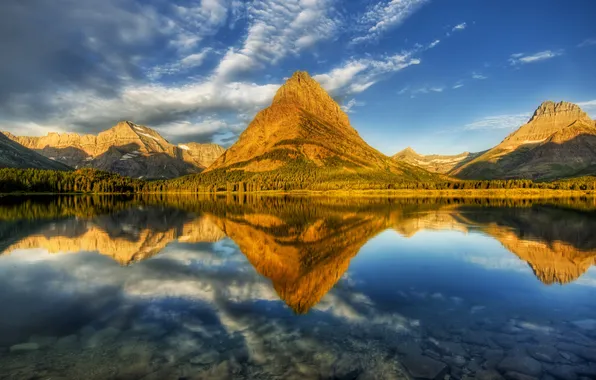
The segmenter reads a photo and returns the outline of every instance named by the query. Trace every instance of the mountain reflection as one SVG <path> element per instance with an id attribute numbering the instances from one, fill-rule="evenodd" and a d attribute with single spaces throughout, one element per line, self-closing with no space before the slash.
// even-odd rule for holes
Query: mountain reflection
<path id="1" fill-rule="evenodd" d="M 159 198 L 101 199 L 63 198 L 37 203 L 29 201 L 1 205 L 3 218 L 0 222 L 0 248 L 5 255 L 20 250 L 40 248 L 52 254 L 90 251 L 111 257 L 123 266 L 158 255 L 171 242 L 187 243 L 216 242 L 226 237 L 233 241 L 258 273 L 270 280 L 279 297 L 298 314 L 306 313 L 322 299 L 347 271 L 350 261 L 370 239 L 391 228 L 406 238 L 425 230 L 447 230 L 482 233 L 497 240 L 508 250 L 529 265 L 538 279 L 545 284 L 566 284 L 576 280 L 596 263 L 596 221 L 592 200 L 536 201 L 471 200 L 375 199 L 348 200 L 336 198 Z M 70 204 L 70 212 L 63 209 Z"/>

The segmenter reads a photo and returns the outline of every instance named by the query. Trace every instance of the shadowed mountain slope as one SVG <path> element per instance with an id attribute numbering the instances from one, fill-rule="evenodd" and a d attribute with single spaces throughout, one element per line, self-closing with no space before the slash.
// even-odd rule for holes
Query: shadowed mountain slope
<path id="1" fill-rule="evenodd" d="M 0 168 L 22 168 L 20 169 L 30 168 L 52 170 L 72 170 L 69 166 L 49 159 L 39 154 L 32 150 L 25 147 L 14 141 L 13 141 L 2 133 L 0 133 Z"/>

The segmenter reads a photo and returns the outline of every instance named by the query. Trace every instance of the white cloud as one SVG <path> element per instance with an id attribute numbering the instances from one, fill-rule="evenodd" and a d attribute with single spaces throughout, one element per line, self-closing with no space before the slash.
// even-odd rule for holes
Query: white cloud
<path id="1" fill-rule="evenodd" d="M 579 44 L 577 46 L 581 48 L 581 47 L 585 47 L 593 45 L 596 45 L 596 38 L 590 38 L 583 41 Z"/>
<path id="2" fill-rule="evenodd" d="M 579 107 L 587 109 L 594 108 L 596 108 L 596 100 L 588 100 L 590 101 L 578 102 L 576 103 Z"/>
<path id="3" fill-rule="evenodd" d="M 175 37 L 171 40 L 171 44 L 182 51 L 186 51 L 195 48 L 205 37 L 214 35 L 218 30 L 228 22 L 230 13 L 232 13 L 237 5 L 236 2 L 228 0 L 203 0 L 199 2 L 191 2 L 188 6 L 176 5 L 172 6 L 175 17 L 169 24 L 172 29 L 175 30 Z"/>
<path id="4" fill-rule="evenodd" d="M 379 81 L 385 76 L 400 71 L 409 66 L 420 64 L 420 60 L 411 56 L 412 52 L 404 52 L 404 53 L 388 56 L 378 59 L 366 58 L 355 60 L 350 60 L 343 65 L 334 69 L 328 73 L 316 75 L 313 78 L 319 82 L 328 91 L 335 96 L 345 96 L 360 93 L 364 91 Z"/>
<path id="5" fill-rule="evenodd" d="M 249 22 L 248 33 L 240 49 L 230 48 L 216 70 L 217 77 L 226 80 L 240 73 L 247 72 L 269 64 L 274 64 L 289 55 L 295 54 L 316 44 L 321 41 L 334 38 L 337 33 L 339 26 L 338 18 L 333 14 L 332 0 L 265 0 L 248 5 L 246 10 Z"/>
<path id="6" fill-rule="evenodd" d="M 527 114 L 516 114 L 512 115 L 501 115 L 485 117 L 481 119 L 475 121 L 464 126 L 464 130 L 478 130 L 501 129 L 508 129 L 515 128 L 519 127 L 524 124 L 528 121 L 531 115 Z"/>
<path id="7" fill-rule="evenodd" d="M 436 46 L 441 42 L 438 38 L 437 40 L 433 41 L 430 45 L 429 43 L 428 49 L 434 48 Z"/>
<path id="8" fill-rule="evenodd" d="M 575 103 L 579 106 L 585 111 L 593 118 L 596 118 L 596 100 L 588 100 L 590 101 L 579 102 Z"/>
<path id="9" fill-rule="evenodd" d="M 456 89 L 463 87 L 465 85 L 461 83 L 458 83 L 456 84 L 451 88 Z"/>
<path id="10" fill-rule="evenodd" d="M 365 103 L 357 101 L 356 99 L 351 99 L 345 104 L 341 106 L 342 110 L 347 113 L 355 112 L 353 110 L 354 107 L 364 106 L 366 104 Z"/>
<path id="11" fill-rule="evenodd" d="M 521 53 L 511 54 L 509 61 L 512 66 L 513 65 L 533 63 L 546 60 L 560 56 L 563 54 L 562 50 L 557 51 L 545 50 L 547 51 L 542 51 L 534 54 L 528 55 Z"/>
<path id="12" fill-rule="evenodd" d="M 353 43 L 359 43 L 373 41 L 377 39 L 386 32 L 400 25 L 423 5 L 428 2 L 426 0 L 388 0 L 377 3 L 370 8 L 357 20 L 364 30 L 365 34 L 353 39 Z"/>
<path id="13" fill-rule="evenodd" d="M 466 29 L 467 25 L 466 22 L 464 22 L 457 25 L 452 28 L 452 31 L 457 31 Z"/>
<path id="14" fill-rule="evenodd" d="M 416 95 L 433 93 L 442 93 L 445 89 L 445 87 L 441 86 L 426 86 L 413 89 L 409 86 L 408 86 L 398 91 L 398 95 L 400 95 L 409 94 L 411 98 L 417 97 L 416 96 Z"/>
<path id="15" fill-rule="evenodd" d="M 334 92 L 342 88 L 344 88 L 353 82 L 357 75 L 369 69 L 368 64 L 363 61 L 357 60 L 355 61 L 349 61 L 342 66 L 333 69 L 328 73 L 316 75 L 314 77 L 327 91 Z"/>
<path id="16" fill-rule="evenodd" d="M 158 128 L 156 128 L 160 134 L 167 138 L 174 138 L 177 140 L 183 140 L 188 136 L 209 136 L 225 134 L 230 132 L 234 135 L 238 133 L 245 125 L 244 123 L 236 123 L 221 119 L 212 116 L 196 121 L 182 121 L 169 123 Z"/>
<path id="17" fill-rule="evenodd" d="M 207 57 L 214 49 L 209 48 L 205 48 L 197 53 L 188 54 L 175 63 L 171 64 L 162 65 L 153 67 L 148 74 L 148 77 L 152 79 L 157 79 L 165 75 L 169 75 L 178 73 L 178 72 L 193 68 L 200 67 L 203 63 Z"/>
<path id="18" fill-rule="evenodd" d="M 483 80 L 488 78 L 488 77 L 479 73 L 474 72 L 473 74 L 472 72 L 472 78 L 476 80 Z"/>
<path id="19" fill-rule="evenodd" d="M 45 125 L 32 122 L 8 122 L 4 123 L 0 120 L 0 131 L 7 131 L 19 136 L 36 136 L 45 135 L 51 132 L 63 133 L 67 131 L 61 125 L 55 124 L 49 124 Z"/>

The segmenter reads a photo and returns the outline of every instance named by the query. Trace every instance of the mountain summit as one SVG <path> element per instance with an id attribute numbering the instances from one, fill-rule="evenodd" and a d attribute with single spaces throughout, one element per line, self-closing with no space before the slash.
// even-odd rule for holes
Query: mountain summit
<path id="1" fill-rule="evenodd" d="M 277 92 L 270 107 L 260 111 L 235 143 L 210 167 L 207 171 L 226 170 L 239 171 L 247 173 L 270 172 L 276 170 L 285 170 L 292 173 L 311 173 L 323 171 L 330 175 L 339 174 L 344 175 L 376 172 L 378 174 L 404 176 L 410 179 L 418 179 L 430 176 L 428 172 L 392 160 L 368 145 L 350 124 L 348 116 L 324 89 L 307 72 L 296 72 Z"/>
<path id="2" fill-rule="evenodd" d="M 349 119 L 347 115 L 333 99 L 308 73 L 304 72 L 298 71 L 278 90 L 271 105 L 290 104 L 294 105 L 305 111 L 315 115 L 333 125 L 345 127 L 351 130 Z"/>
<path id="3" fill-rule="evenodd" d="M 511 149 L 527 144 L 533 144 L 543 142 L 555 133 L 558 132 L 576 122 L 583 123 L 589 125 L 594 123 L 590 118 L 580 107 L 575 104 L 563 101 L 558 103 L 550 101 L 545 101 L 537 108 L 528 123 L 523 126 L 508 136 L 499 146 Z"/>

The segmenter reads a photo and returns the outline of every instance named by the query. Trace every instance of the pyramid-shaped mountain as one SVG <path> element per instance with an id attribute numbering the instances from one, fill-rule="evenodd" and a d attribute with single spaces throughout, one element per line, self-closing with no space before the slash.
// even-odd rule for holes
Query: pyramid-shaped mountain
<path id="1" fill-rule="evenodd" d="M 507 137 L 498 145 L 466 164 L 456 168 L 450 174 L 460 178 L 469 179 L 492 179 L 525 178 L 539 180 L 546 180 L 567 177 L 596 174 L 596 122 L 589 117 L 579 106 L 568 102 L 555 103 L 551 101 L 546 101 L 539 106 L 529 121 Z"/>
<path id="2" fill-rule="evenodd" d="M 343 175 L 369 173 L 381 173 L 386 176 L 413 179 L 433 178 L 432 174 L 408 164 L 396 162 L 368 145 L 351 125 L 348 116 L 323 88 L 305 72 L 296 72 L 277 92 L 270 107 L 260 111 L 239 138 L 208 170 L 212 172 L 219 171 L 240 171 L 246 173 L 258 173 L 278 171 L 284 172 L 315 172 L 321 171 Z"/>
<path id="3" fill-rule="evenodd" d="M 200 144 L 192 143 L 176 145 L 171 144 L 153 129 L 127 121 L 123 121 L 109 129 L 101 132 L 97 135 L 81 135 L 74 133 L 51 133 L 45 136 L 37 137 L 17 136 L 4 132 L 10 139 L 52 160 L 63 163 L 76 169 L 86 167 L 113 172 L 130 177 L 151 179 L 164 178 L 172 178 L 188 174 L 201 172 L 223 153 L 224 149 L 214 144 Z"/>

